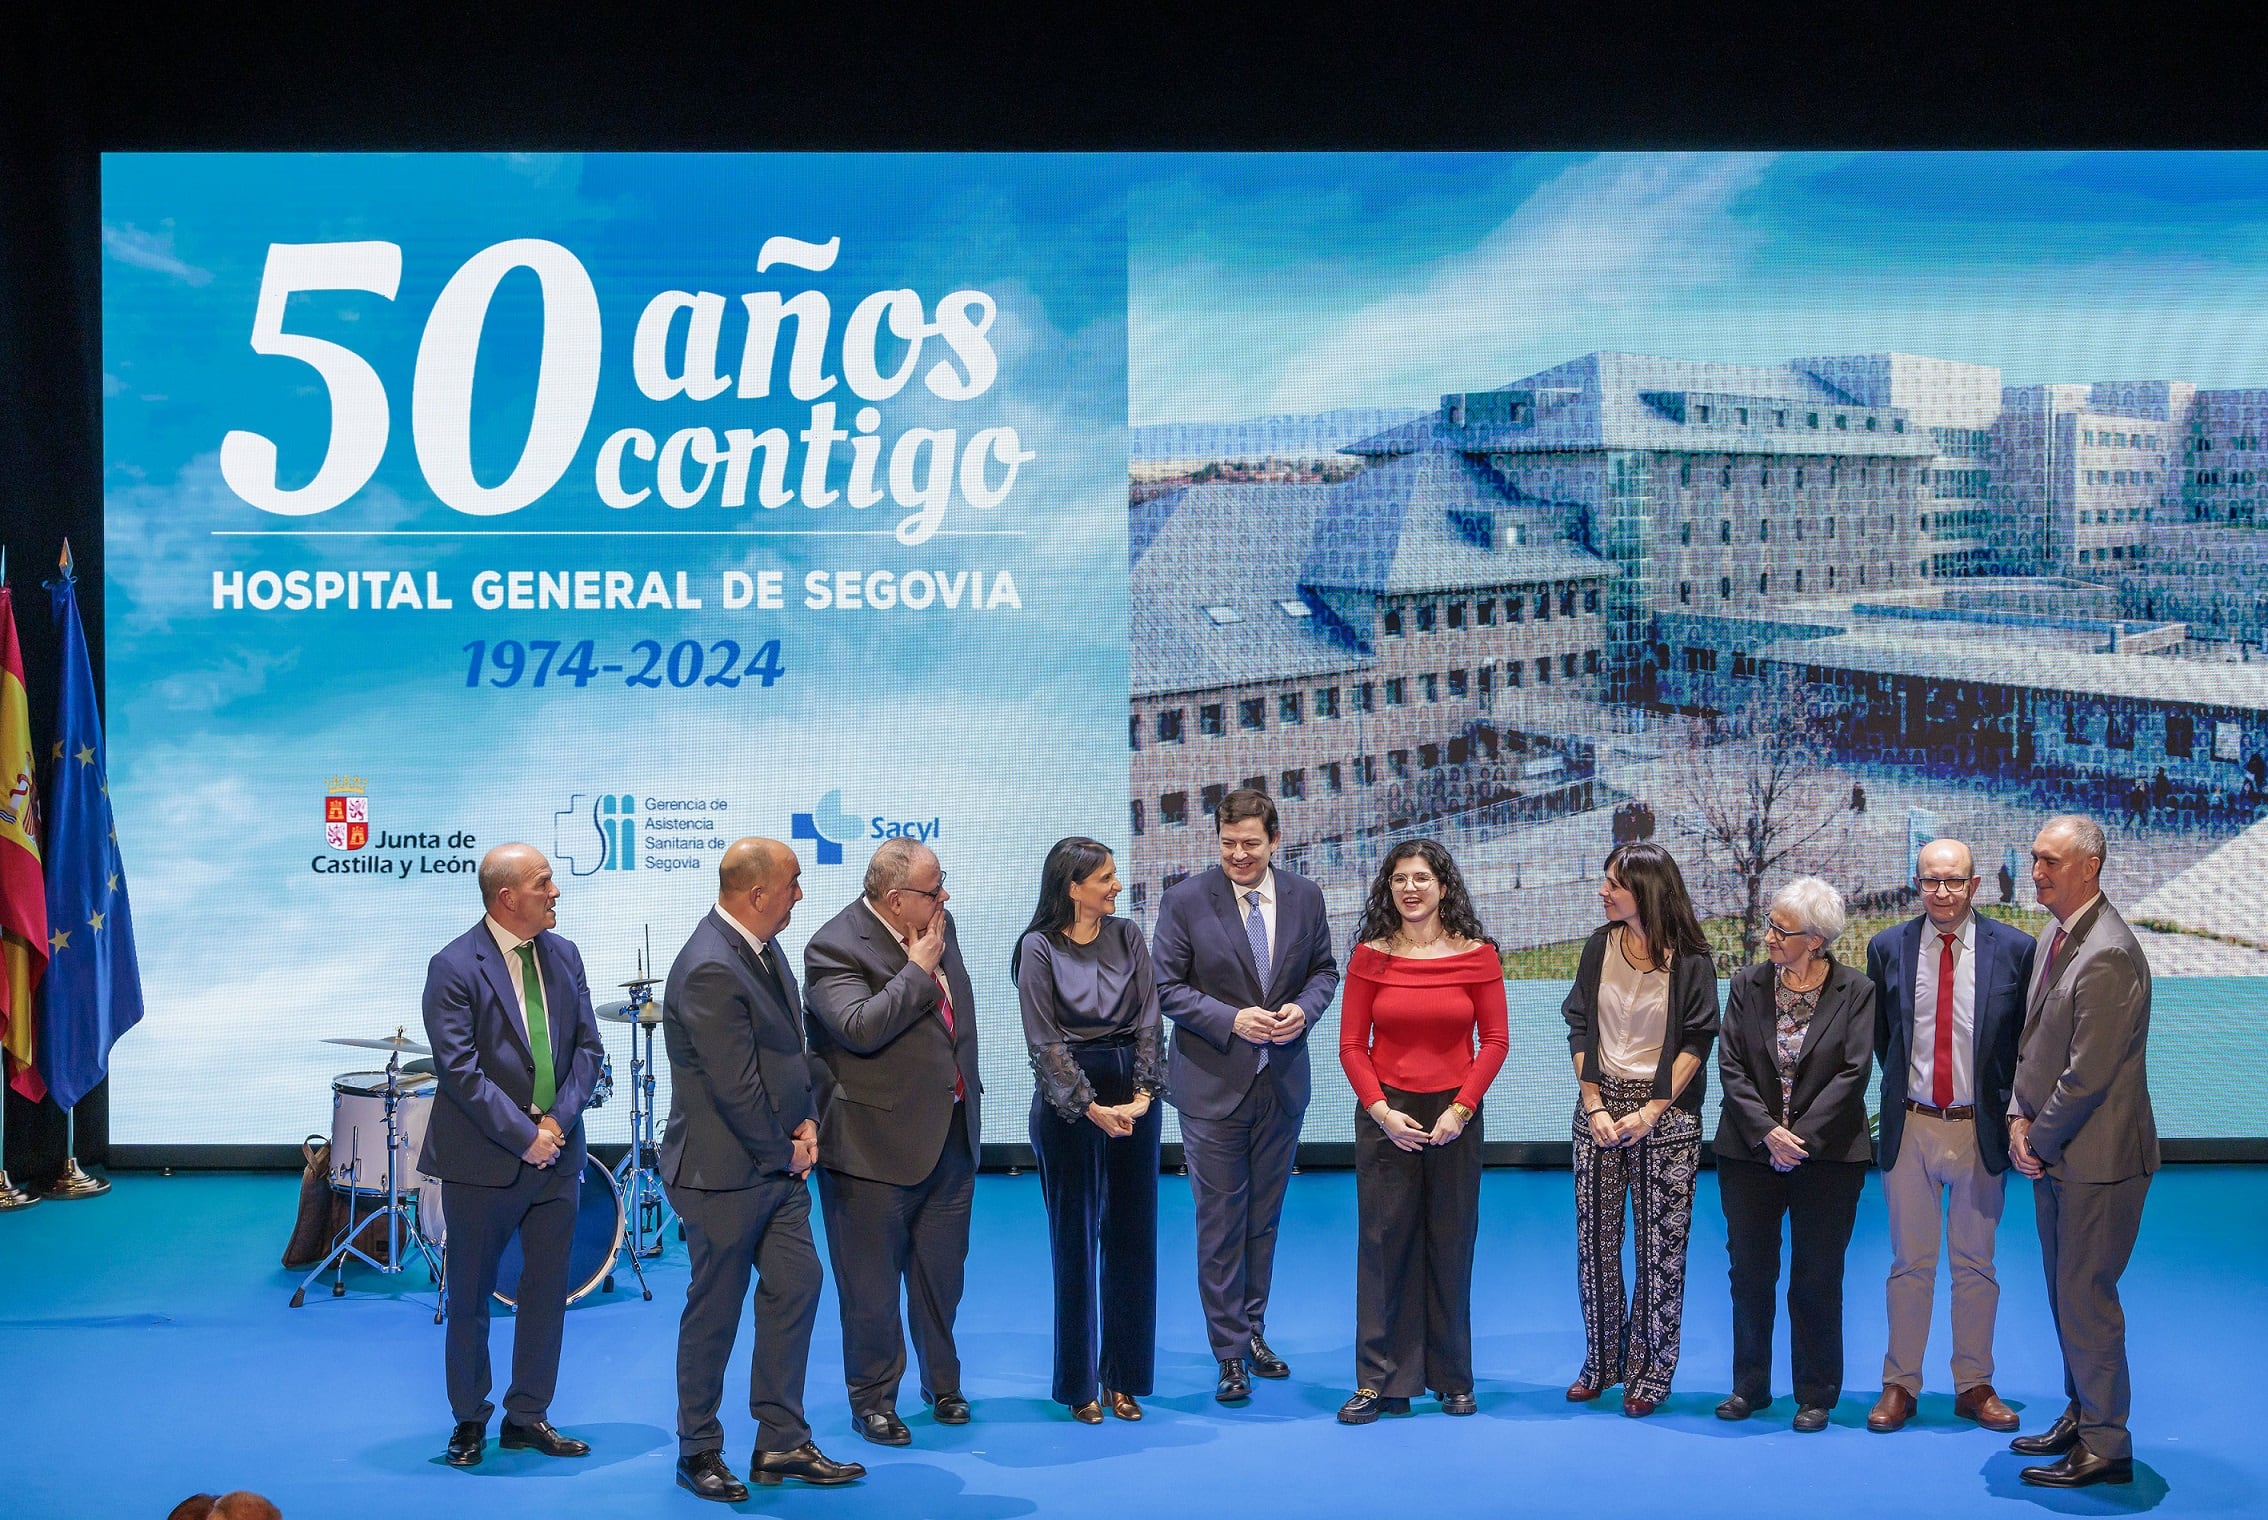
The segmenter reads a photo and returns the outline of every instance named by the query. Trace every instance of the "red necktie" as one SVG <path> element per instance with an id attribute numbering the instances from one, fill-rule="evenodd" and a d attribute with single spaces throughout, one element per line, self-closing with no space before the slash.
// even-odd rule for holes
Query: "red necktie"
<path id="1" fill-rule="evenodd" d="M 2051 983 L 2054 973 L 2055 963 L 2066 943 L 2067 931 L 2060 926 L 2052 942 L 2047 970 L 2043 974 L 2043 985 Z"/>
<path id="2" fill-rule="evenodd" d="M 940 970 L 929 972 L 940 991 L 940 1016 L 951 1041 L 955 1031 L 955 1023 L 948 985 Z M 965 1080 L 958 1071 L 956 1054 L 956 1071 L 955 1094 L 956 1102 L 965 1098 Z M 901 945 L 910 949 L 910 940 L 901 938 Z"/>
<path id="3" fill-rule="evenodd" d="M 1938 972 L 1933 1061 L 1932 1105 L 1941 1110 L 1951 1107 L 1953 1099 L 1954 935 L 1941 931 L 1942 950 Z"/>

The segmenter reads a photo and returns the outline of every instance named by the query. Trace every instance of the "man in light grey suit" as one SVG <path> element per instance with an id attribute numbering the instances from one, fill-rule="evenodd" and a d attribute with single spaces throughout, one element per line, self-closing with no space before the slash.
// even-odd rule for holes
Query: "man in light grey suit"
<path id="1" fill-rule="evenodd" d="M 2132 1481 L 2132 1445 L 2127 1425 L 2131 1393 L 2118 1282 L 2135 1246 L 2150 1178 L 2159 1165 L 2159 1147 L 2147 1085 L 2145 1053 L 2152 1002 L 2149 964 L 2124 919 L 2100 894 L 2099 879 L 2106 849 L 2103 830 L 2090 818 L 2068 814 L 2051 819 L 2034 841 L 2032 874 L 2039 901 L 2054 917 L 2040 941 L 2009 1111 L 2010 1162 L 2033 1183 L 2044 1270 L 2064 1363 L 2068 1406 L 2047 1432 L 2010 1443 L 2015 1452 L 2061 1459 L 2021 1471 L 2024 1483 L 2061 1488 Z"/>
<path id="2" fill-rule="evenodd" d="M 817 931 L 805 949 L 806 1026 L 820 1090 L 819 1190 L 842 1322 L 846 1376 L 857 1433 L 877 1445 L 906 1446 L 912 1435 L 895 1410 L 907 1350 L 898 1297 L 905 1292 L 924 1399 L 939 1424 L 966 1424 L 970 1418 L 953 1331 L 963 1287 L 981 1130 L 976 1010 L 937 855 L 921 844 L 901 838 L 883 841 L 867 865 L 863 894 Z"/>

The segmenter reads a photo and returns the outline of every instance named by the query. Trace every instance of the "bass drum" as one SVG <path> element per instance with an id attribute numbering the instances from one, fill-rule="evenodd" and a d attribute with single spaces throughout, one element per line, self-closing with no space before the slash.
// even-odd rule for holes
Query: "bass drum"
<path id="1" fill-rule="evenodd" d="M 603 1287 L 611 1292 L 611 1275 L 625 1238 L 626 1217 L 619 1188 L 609 1170 L 594 1156 L 587 1156 L 582 1175 L 577 1216 L 569 1253 L 567 1303 L 572 1304 Z M 524 1263 L 520 1238 L 516 1233 L 507 1244 L 500 1260 L 494 1298 L 508 1306 L 514 1306 Z"/>

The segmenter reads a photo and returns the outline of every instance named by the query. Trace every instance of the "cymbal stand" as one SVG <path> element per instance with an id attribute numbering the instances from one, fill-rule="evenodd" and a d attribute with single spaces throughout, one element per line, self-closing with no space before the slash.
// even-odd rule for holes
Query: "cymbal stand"
<path id="1" fill-rule="evenodd" d="M 347 1166 L 349 1215 L 345 1228 L 323 1260 L 309 1272 L 289 1301 L 292 1308 L 304 1306 L 307 1288 L 327 1271 L 334 1272 L 332 1297 L 345 1296 L 344 1266 L 350 1256 L 384 1275 L 394 1275 L 407 1269 L 401 1257 L 405 1238 L 419 1250 L 431 1280 L 439 1287 L 442 1272 L 427 1243 L 415 1228 L 405 1228 L 406 1217 L 415 1215 L 414 1194 L 406 1195 L 399 1186 L 399 1154 L 408 1147 L 398 1122 L 400 1052 L 397 1048 L 389 1054 L 383 1107 L 387 1150 L 385 1215 L 388 1221 L 386 1262 L 375 1260 L 355 1244 L 362 1229 L 377 1218 L 377 1211 L 364 1216 L 356 1211 L 365 1190 L 357 1184 L 359 1172 L 359 1131 Z"/>
<path id="2" fill-rule="evenodd" d="M 651 975 L 650 949 L 641 959 L 639 976 L 626 983 L 628 1011 L 639 1017 L 630 1025 L 632 1054 L 629 1088 L 631 1093 L 630 1146 L 616 1172 L 627 1215 L 626 1248 L 643 1288 L 642 1260 L 662 1255 L 664 1231 L 672 1216 L 658 1167 L 655 1059 L 653 1045 L 655 1025 L 641 1015 L 652 1003 L 652 988 L 659 980 Z"/>

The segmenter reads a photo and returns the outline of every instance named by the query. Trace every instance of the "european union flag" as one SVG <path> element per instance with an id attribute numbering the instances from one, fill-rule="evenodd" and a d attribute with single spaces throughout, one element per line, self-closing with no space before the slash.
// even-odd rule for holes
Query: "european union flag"
<path id="1" fill-rule="evenodd" d="M 128 899 L 107 791 L 103 733 L 66 544 L 57 578 L 47 583 L 61 651 L 55 743 L 45 804 L 47 835 L 44 853 L 50 957 L 40 988 L 41 1037 L 36 1059 L 52 1097 L 61 1108 L 72 1109 L 105 1075 L 109 1050 L 144 1014 Z"/>

